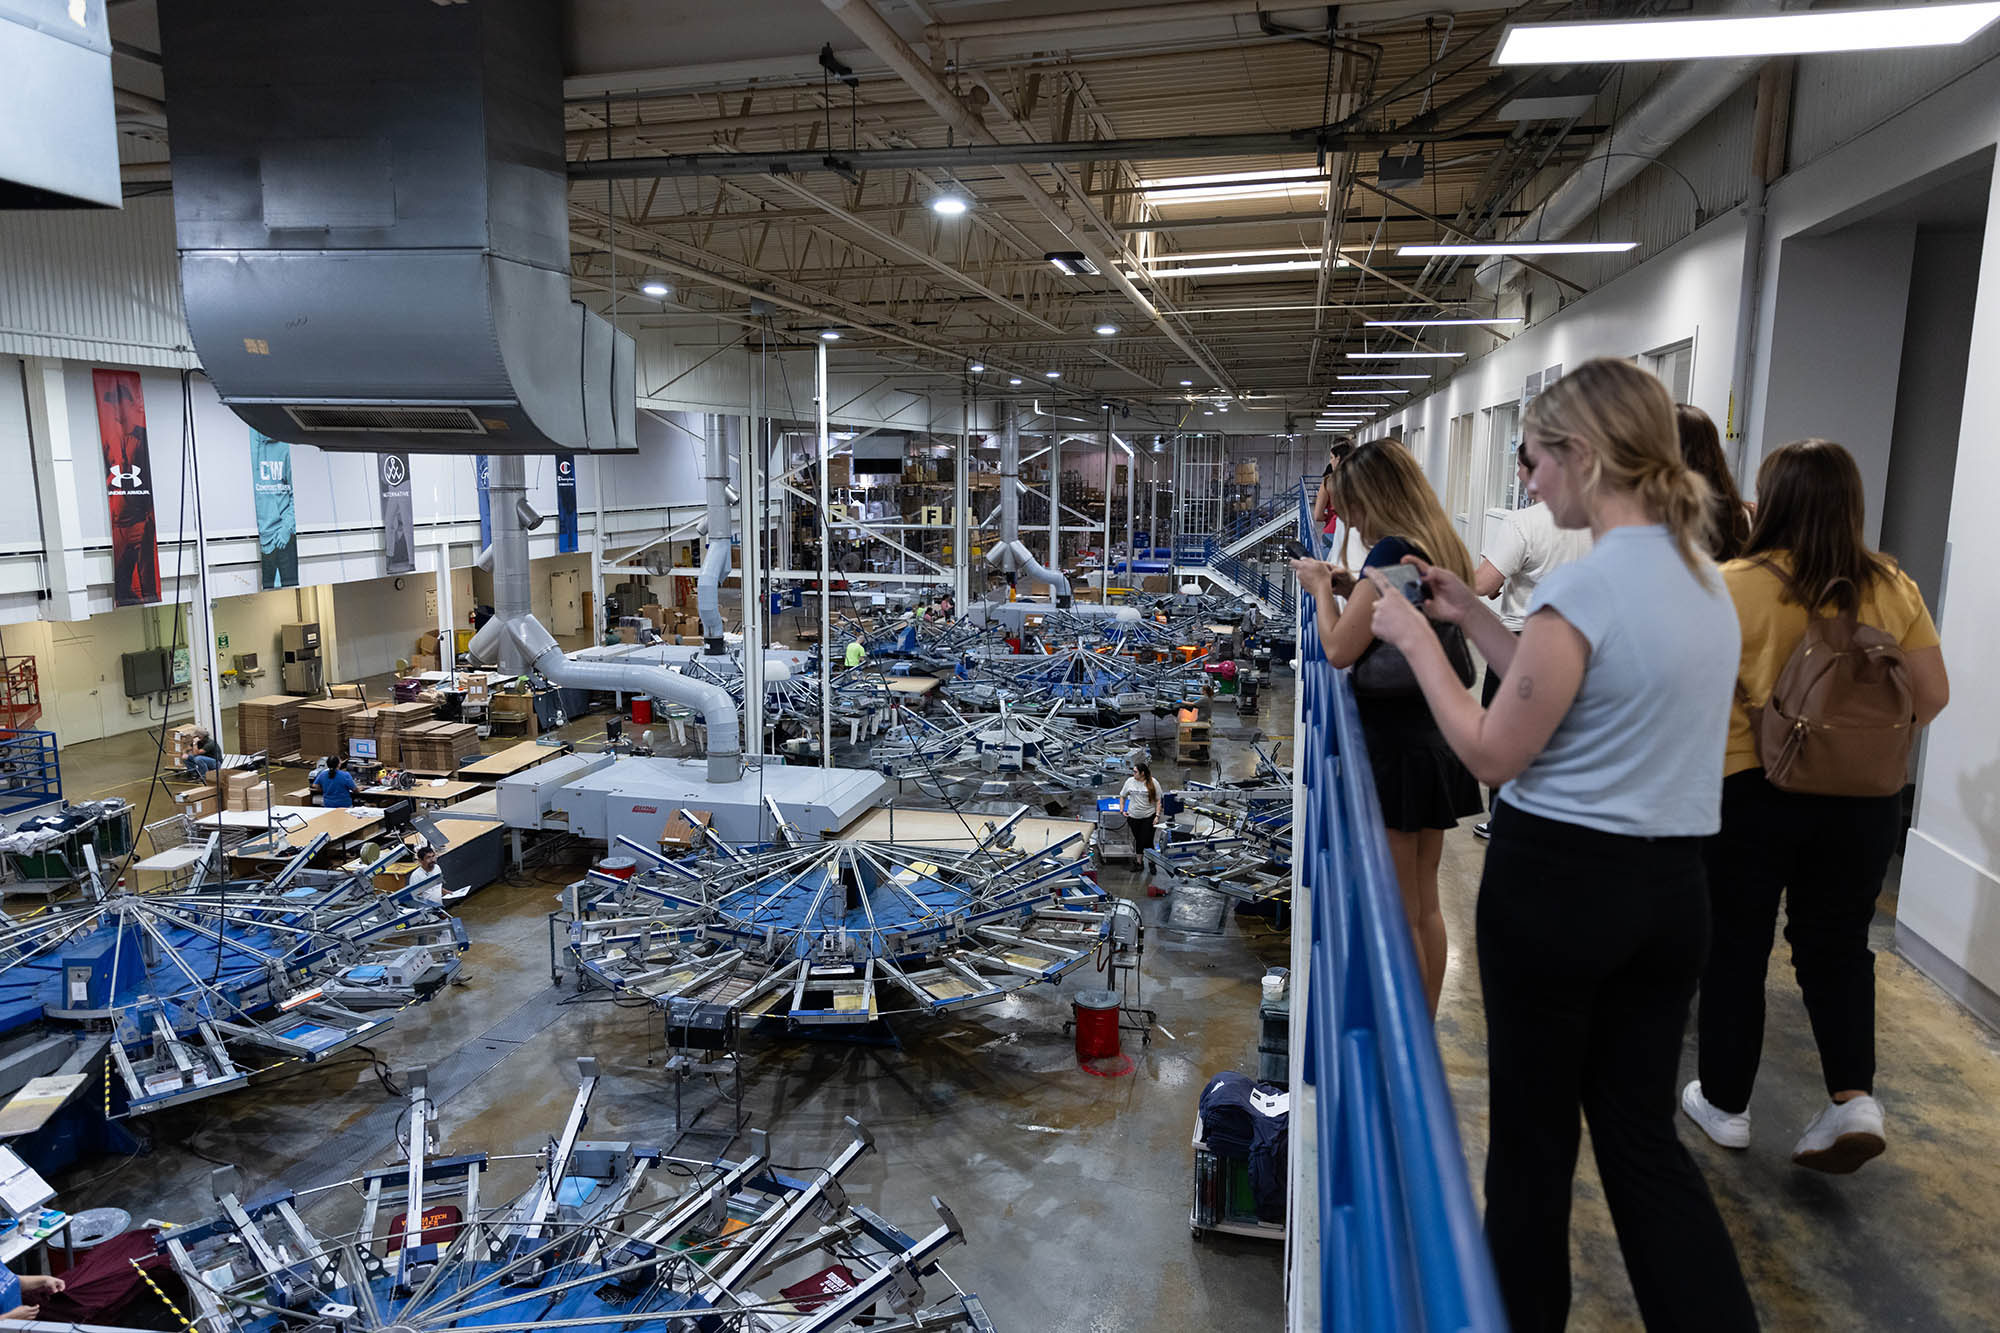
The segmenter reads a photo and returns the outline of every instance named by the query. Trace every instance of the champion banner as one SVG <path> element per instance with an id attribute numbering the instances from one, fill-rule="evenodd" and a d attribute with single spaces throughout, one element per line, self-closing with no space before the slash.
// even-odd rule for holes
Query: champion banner
<path id="1" fill-rule="evenodd" d="M 489 488 L 490 459 L 484 455 L 476 457 L 476 483 L 482 550 L 492 545 L 492 531 Z"/>
<path id="2" fill-rule="evenodd" d="M 415 567 L 412 487 L 407 453 L 389 453 L 377 455 L 387 574 L 404 574 L 413 572 Z"/>
<path id="3" fill-rule="evenodd" d="M 107 487 L 114 566 L 113 588 L 117 607 L 155 603 L 160 597 L 156 519 L 142 389 L 138 372 L 93 370 L 92 377 L 102 449 L 107 472 Z"/>
<path id="4" fill-rule="evenodd" d="M 299 587 L 295 496 L 290 443 L 275 440 L 252 428 L 250 432 L 253 473 L 253 492 L 260 556 L 260 587 L 265 590 Z"/>
<path id="5" fill-rule="evenodd" d="M 556 459 L 557 471 L 558 527 L 558 552 L 563 553 L 575 553 L 579 546 L 576 468 L 573 454 L 557 454 Z"/>

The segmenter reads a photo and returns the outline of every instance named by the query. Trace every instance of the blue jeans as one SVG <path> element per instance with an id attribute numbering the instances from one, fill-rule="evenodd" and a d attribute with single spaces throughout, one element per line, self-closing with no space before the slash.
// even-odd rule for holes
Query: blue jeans
<path id="1" fill-rule="evenodd" d="M 220 761 L 210 756 L 198 753 L 187 757 L 186 768 L 191 777 L 202 781 L 220 768 Z"/>

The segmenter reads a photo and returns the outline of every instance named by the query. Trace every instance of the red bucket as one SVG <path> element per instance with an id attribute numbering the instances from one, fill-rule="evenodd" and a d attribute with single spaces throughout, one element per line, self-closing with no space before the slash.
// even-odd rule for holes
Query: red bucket
<path id="1" fill-rule="evenodd" d="M 641 695 L 634 697 L 631 701 L 631 722 L 635 725 L 649 725 L 653 720 L 653 710 L 651 697 Z"/>
<path id="2" fill-rule="evenodd" d="M 622 880 L 629 880 L 636 873 L 637 863 L 635 858 L 623 856 L 614 856 L 602 859 L 593 867 L 598 873 Z"/>
<path id="3" fill-rule="evenodd" d="M 1120 1053 L 1120 1000 L 1117 992 L 1107 989 L 1079 991 L 1073 998 L 1076 1056 L 1081 1061 L 1116 1058 Z"/>

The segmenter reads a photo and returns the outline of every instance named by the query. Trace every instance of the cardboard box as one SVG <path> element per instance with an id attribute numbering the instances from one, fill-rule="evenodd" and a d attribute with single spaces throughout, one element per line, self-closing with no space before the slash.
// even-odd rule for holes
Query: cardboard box
<path id="1" fill-rule="evenodd" d="M 1240 461 L 1235 464 L 1234 473 L 1235 483 L 1239 485 L 1256 485 L 1259 480 L 1259 468 L 1257 462 L 1253 461 Z"/>
<path id="2" fill-rule="evenodd" d="M 677 810 L 666 822 L 658 842 L 663 850 L 684 851 L 693 849 L 702 839 L 702 833 L 712 822 L 712 813 L 704 810 Z"/>
<path id="3" fill-rule="evenodd" d="M 428 630 L 418 636 L 416 644 L 416 652 L 421 655 L 426 655 L 436 658 L 439 653 L 440 634 L 435 630 Z"/>
<path id="4" fill-rule="evenodd" d="M 416 675 L 440 670 L 440 659 L 434 654 L 417 653 L 411 657 L 411 674 Z"/>
<path id="5" fill-rule="evenodd" d="M 651 623 L 656 632 L 664 632 L 667 622 L 674 613 L 657 603 L 647 603 L 637 608 L 637 614 Z"/>
<path id="6" fill-rule="evenodd" d="M 215 785 L 206 785 L 177 792 L 174 798 L 182 814 L 189 817 L 198 818 L 217 813 L 220 807 L 220 791 Z"/>
<path id="7" fill-rule="evenodd" d="M 263 780 L 261 774 L 254 770 L 235 770 L 224 775 L 224 790 L 230 792 L 239 791 L 254 785 L 261 785 Z"/>
<path id="8" fill-rule="evenodd" d="M 620 625 L 617 631 L 618 639 L 621 644 L 635 644 L 639 643 L 637 626 Z"/>

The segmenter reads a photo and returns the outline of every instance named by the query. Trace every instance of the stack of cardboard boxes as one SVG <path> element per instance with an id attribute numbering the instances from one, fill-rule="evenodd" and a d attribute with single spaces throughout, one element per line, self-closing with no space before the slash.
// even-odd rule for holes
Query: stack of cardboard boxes
<path id="1" fill-rule="evenodd" d="M 224 809 L 234 811 L 262 811 L 268 806 L 268 788 L 263 774 L 255 770 L 236 770 L 224 775 L 222 791 Z"/>
<path id="2" fill-rule="evenodd" d="M 431 719 L 434 711 L 433 705 L 420 701 L 381 707 L 375 711 L 375 735 L 378 758 L 385 765 L 395 766 L 402 763 L 400 736 L 404 730 L 423 724 Z"/>
<path id="3" fill-rule="evenodd" d="M 460 763 L 479 754 L 479 746 L 476 728 L 472 724 L 432 722 L 402 729 L 399 738 L 401 763 L 405 768 L 421 773 L 448 775 L 455 772 Z"/>
<path id="4" fill-rule="evenodd" d="M 299 742 L 302 754 L 315 759 L 327 755 L 347 756 L 348 718 L 365 710 L 363 702 L 352 699 L 332 699 L 305 703 L 298 711 L 299 727 Z"/>
<path id="5" fill-rule="evenodd" d="M 439 631 L 429 630 L 418 636 L 415 650 L 410 659 L 412 674 L 439 670 L 441 658 L 439 653 L 440 639 Z"/>
<path id="6" fill-rule="evenodd" d="M 305 700 L 295 696 L 279 695 L 246 700 L 238 705 L 238 741 L 241 752 L 249 754 L 265 753 L 274 759 L 285 759 L 300 755 L 299 715 Z"/>

